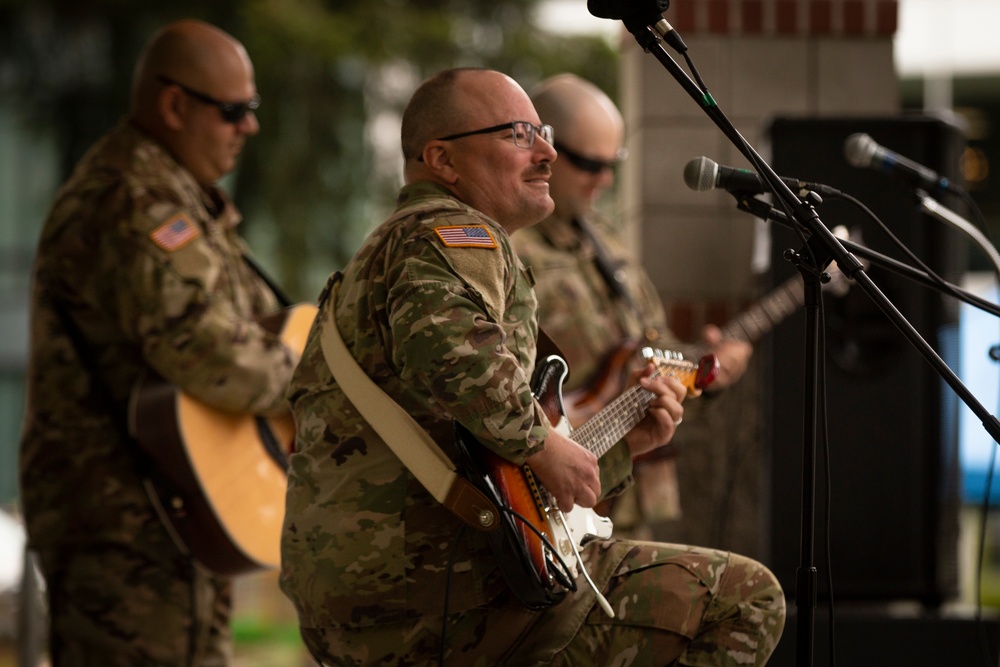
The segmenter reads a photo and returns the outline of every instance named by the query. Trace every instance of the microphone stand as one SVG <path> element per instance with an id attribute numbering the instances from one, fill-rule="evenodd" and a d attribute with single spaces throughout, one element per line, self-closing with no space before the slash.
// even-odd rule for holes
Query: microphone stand
<path id="1" fill-rule="evenodd" d="M 953 296 L 970 305 L 1000 318 L 1000 306 L 960 287 L 945 281 L 946 290 L 941 290 L 941 284 L 924 271 L 913 267 L 848 239 L 841 239 L 841 243 L 853 253 L 865 259 L 868 263 L 878 266 L 918 284 L 938 290 Z M 773 207 L 770 203 L 747 194 L 732 193 L 737 201 L 737 208 L 767 222 L 775 222 L 794 230 L 796 225 L 785 213 Z"/>
<path id="2" fill-rule="evenodd" d="M 795 221 L 797 228 L 807 230 L 809 237 L 804 249 L 791 257 L 803 277 L 805 286 L 806 343 L 803 480 L 800 562 L 796 583 L 796 605 L 798 612 L 796 655 L 797 665 L 807 667 L 813 664 L 817 569 L 814 564 L 815 462 L 819 401 L 821 395 L 818 346 L 820 333 L 820 274 L 830 261 L 836 260 L 842 272 L 854 281 L 866 293 L 936 371 L 980 419 L 994 441 L 1000 441 L 1000 421 L 983 407 L 956 375 L 867 275 L 862 264 L 822 222 L 812 206 L 800 200 L 740 134 L 719 108 L 709 93 L 697 86 L 664 49 L 658 36 L 662 34 L 675 49 L 683 44 L 673 29 L 655 8 L 649 11 L 638 9 L 621 19 L 644 51 L 652 54 L 714 122 L 734 145 L 755 167 L 758 174 L 768 182 L 774 194 Z"/>

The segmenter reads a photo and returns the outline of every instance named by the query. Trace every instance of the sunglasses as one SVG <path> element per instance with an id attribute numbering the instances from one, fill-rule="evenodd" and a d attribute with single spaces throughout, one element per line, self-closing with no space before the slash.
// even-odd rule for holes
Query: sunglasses
<path id="1" fill-rule="evenodd" d="M 450 135 L 438 138 L 437 141 L 448 141 L 474 135 L 485 134 L 506 130 L 512 130 L 514 144 L 519 147 L 527 149 L 531 148 L 534 144 L 537 135 L 551 145 L 553 141 L 553 130 L 551 126 L 545 124 L 538 126 L 526 121 L 515 121 L 476 130 L 474 130 Z"/>
<path id="2" fill-rule="evenodd" d="M 572 165 L 581 170 L 593 174 L 598 174 L 607 169 L 613 169 L 621 162 L 627 158 L 628 154 L 627 150 L 623 148 L 619 150 L 616 158 L 612 160 L 604 160 L 587 157 L 580 154 L 566 147 L 558 142 L 554 142 L 554 146 L 561 157 L 565 157 Z"/>
<path id="3" fill-rule="evenodd" d="M 260 104 L 260 98 L 258 94 L 246 102 L 228 103 L 220 101 L 208 95 L 188 87 L 163 75 L 157 75 L 158 80 L 167 85 L 176 85 L 187 95 L 203 103 L 216 107 L 224 121 L 234 124 L 238 123 L 250 112 L 257 109 Z"/>

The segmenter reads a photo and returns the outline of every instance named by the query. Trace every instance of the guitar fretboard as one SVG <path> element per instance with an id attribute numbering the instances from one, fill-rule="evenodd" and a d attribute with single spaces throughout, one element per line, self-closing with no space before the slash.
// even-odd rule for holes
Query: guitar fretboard
<path id="1" fill-rule="evenodd" d="M 721 331 L 723 339 L 740 340 L 755 343 L 764 335 L 770 331 L 804 303 L 804 294 L 801 276 L 796 275 L 780 285 L 765 297 L 729 322 Z"/>
<path id="2" fill-rule="evenodd" d="M 654 395 L 638 385 L 634 385 L 625 391 L 594 416 L 572 432 L 572 439 L 599 457 L 603 456 L 607 451 L 644 418 L 648 411 L 648 406 Z M 687 385 L 697 369 L 693 362 L 681 361 L 673 361 L 659 366 L 652 376 L 675 376 Z"/>

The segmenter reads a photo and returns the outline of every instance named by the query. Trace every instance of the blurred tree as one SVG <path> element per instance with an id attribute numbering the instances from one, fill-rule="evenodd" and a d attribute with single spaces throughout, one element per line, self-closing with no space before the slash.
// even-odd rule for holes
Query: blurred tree
<path id="1" fill-rule="evenodd" d="M 257 113 L 263 130 L 248 145 L 231 188 L 246 217 L 245 233 L 293 299 L 314 299 L 329 272 L 341 267 L 390 207 L 401 177 L 398 125 L 404 104 L 417 84 L 429 74 L 450 66 L 484 66 L 507 72 L 526 87 L 557 71 L 572 71 L 591 79 L 615 97 L 617 90 L 616 51 L 601 38 L 563 35 L 548 31 L 533 19 L 540 0 L 223 0 L 210 3 L 180 0 L 164 5 L 111 0 L 0 0 L 0 94 L 15 106 L 33 129 L 55 134 L 64 176 L 87 148 L 125 113 L 132 68 L 142 44 L 158 26 L 181 17 L 196 17 L 218 25 L 243 41 L 252 57 L 263 102 Z"/>

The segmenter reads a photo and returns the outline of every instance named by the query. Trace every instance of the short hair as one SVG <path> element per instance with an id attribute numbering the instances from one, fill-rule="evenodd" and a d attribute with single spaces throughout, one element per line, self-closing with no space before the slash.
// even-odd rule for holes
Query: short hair
<path id="1" fill-rule="evenodd" d="M 455 126 L 461 122 L 464 112 L 455 95 L 456 83 L 463 74 L 474 71 L 485 71 L 484 68 L 462 67 L 444 70 L 425 80 L 412 95 L 403 114 L 401 130 L 401 142 L 404 159 L 409 160 L 419 158 L 427 142 L 435 138 L 450 134 Z"/>

